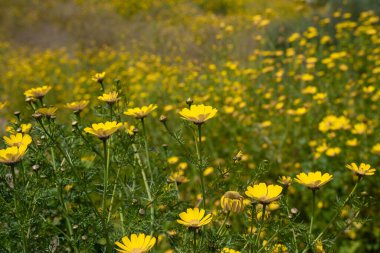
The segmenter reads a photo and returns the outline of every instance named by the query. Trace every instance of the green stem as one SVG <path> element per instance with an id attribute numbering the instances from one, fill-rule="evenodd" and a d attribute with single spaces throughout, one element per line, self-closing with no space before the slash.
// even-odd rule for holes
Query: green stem
<path id="1" fill-rule="evenodd" d="M 146 133 L 146 129 L 144 121 L 144 118 L 142 118 L 141 121 L 143 130 L 144 144 L 146 159 L 147 164 L 148 168 L 151 178 L 151 182 L 153 182 L 153 177 L 152 168 L 151 168 L 149 152 L 148 147 L 148 142 Z"/>
<path id="2" fill-rule="evenodd" d="M 110 204 L 107 220 L 107 224 L 110 220 L 111 214 L 112 213 L 112 209 L 114 201 L 114 198 L 117 186 L 118 177 L 119 177 L 120 168 L 119 166 L 117 173 L 114 185 L 112 194 L 111 198 L 111 202 Z"/>
<path id="3" fill-rule="evenodd" d="M 259 249 L 260 245 L 260 236 L 262 228 L 264 223 L 266 208 L 266 204 L 263 204 L 262 215 L 260 223 L 260 225 L 257 235 L 256 244 L 258 247 Z"/>
<path id="4" fill-rule="evenodd" d="M 106 196 L 108 187 L 108 183 L 109 165 L 109 160 L 107 143 L 107 139 L 103 139 L 103 145 L 104 159 L 104 165 L 103 184 L 103 189 L 102 206 L 102 210 L 103 214 L 105 213 L 106 203 Z"/>
<path id="5" fill-rule="evenodd" d="M 314 189 L 312 189 L 312 213 L 310 221 L 309 236 L 309 240 L 311 240 L 312 232 L 313 223 L 314 219 L 315 207 L 315 200 L 316 190 Z"/>
<path id="6" fill-rule="evenodd" d="M 228 211 L 224 220 L 217 232 L 217 235 L 219 235 L 219 234 L 222 230 L 228 219 L 230 215 L 230 211 Z"/>
<path id="7" fill-rule="evenodd" d="M 203 207 L 205 210 L 206 204 L 206 197 L 204 181 L 202 163 L 202 145 L 201 147 L 202 137 L 201 124 L 198 124 L 198 144 L 197 146 L 197 141 L 195 141 L 198 160 L 198 170 L 201 182 L 202 198 Z"/>
<path id="8" fill-rule="evenodd" d="M 66 222 L 66 226 L 69 233 L 69 237 L 70 241 L 73 245 L 74 252 L 77 253 L 79 252 L 76 246 L 73 242 L 74 240 L 73 235 L 73 231 L 71 222 L 69 218 L 68 213 L 67 206 L 64 200 L 62 192 L 62 187 L 60 183 L 57 186 L 59 200 L 64 209 L 64 217 Z M 56 166 L 55 153 L 53 148 L 52 146 L 51 151 L 52 159 L 54 174 L 56 173 Z"/>
<path id="9" fill-rule="evenodd" d="M 20 222 L 18 206 L 18 198 L 16 176 L 15 170 L 15 166 L 13 165 L 11 165 L 11 170 L 13 182 L 14 192 L 14 197 L 15 213 L 19 227 L 20 227 L 22 242 L 23 249 L 23 253 L 28 253 L 28 249 L 26 240 L 24 228 L 22 224 Z"/>
<path id="10" fill-rule="evenodd" d="M 314 245 L 333 223 L 338 216 L 341 212 L 344 207 L 347 203 L 352 197 L 357 188 L 358 185 L 361 179 L 361 177 L 359 177 L 359 178 L 349 195 L 348 195 L 339 209 L 333 217 L 328 223 L 326 227 L 323 230 L 316 238 L 312 243 L 312 245 Z"/>
<path id="11" fill-rule="evenodd" d="M 193 252 L 196 253 L 197 248 L 196 247 L 196 239 L 197 229 L 193 229 L 194 231 L 194 237 L 193 248 Z"/>
<path id="12" fill-rule="evenodd" d="M 142 118 L 141 121 L 143 129 L 144 141 L 146 160 L 151 178 L 151 182 L 153 182 L 153 174 L 151 166 L 149 153 L 148 146 L 148 141 L 146 133 L 146 129 L 144 121 L 144 118 Z M 149 203 L 150 201 L 151 217 L 151 223 L 152 231 L 153 233 L 154 219 L 155 221 L 154 212 L 154 204 L 153 199 L 151 195 L 150 189 L 146 178 L 145 172 L 142 167 L 142 173 L 144 181 L 145 186 L 147 191 L 148 197 Z"/>

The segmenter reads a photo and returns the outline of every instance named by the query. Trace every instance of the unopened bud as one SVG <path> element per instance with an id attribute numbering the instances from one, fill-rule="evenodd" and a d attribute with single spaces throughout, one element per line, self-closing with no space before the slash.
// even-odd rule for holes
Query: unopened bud
<path id="1" fill-rule="evenodd" d="M 186 104 L 190 106 L 193 104 L 193 99 L 189 97 L 186 101 Z"/>

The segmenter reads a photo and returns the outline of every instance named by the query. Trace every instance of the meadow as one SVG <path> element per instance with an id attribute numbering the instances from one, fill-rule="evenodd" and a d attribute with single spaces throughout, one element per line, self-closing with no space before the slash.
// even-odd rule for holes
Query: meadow
<path id="1" fill-rule="evenodd" d="M 300 252 L 380 252 L 379 188 L 380 138 L 378 132 L 380 121 L 380 15 L 372 1 L 341 1 L 228 1 L 224 0 L 106 1 L 84 0 L 60 1 L 4 1 L 0 5 L 0 132 L 3 137 L 0 145 L 0 252 L 114 252 L 133 253 L 156 252 L 222 252 Z"/>

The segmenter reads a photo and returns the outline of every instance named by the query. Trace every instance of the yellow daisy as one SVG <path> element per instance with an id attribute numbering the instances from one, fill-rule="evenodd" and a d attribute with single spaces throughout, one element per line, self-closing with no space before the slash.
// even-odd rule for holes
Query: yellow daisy
<path id="1" fill-rule="evenodd" d="M 218 110 L 210 106 L 206 106 L 202 104 L 200 105 L 193 105 L 189 108 L 191 109 L 186 108 L 182 109 L 179 113 L 183 119 L 187 120 L 194 123 L 195 124 L 200 125 L 204 123 L 206 121 L 212 118 L 216 115 L 217 111 Z"/>
<path id="2" fill-rule="evenodd" d="M 262 204 L 268 204 L 280 198 L 283 187 L 276 185 L 267 185 L 264 183 L 259 183 L 261 184 L 256 184 L 252 186 L 248 186 L 246 191 L 245 194 L 252 199 L 257 201 Z"/>
<path id="3" fill-rule="evenodd" d="M 111 135 L 114 133 L 123 126 L 122 123 L 119 123 L 115 121 L 111 122 L 108 121 L 104 123 L 92 124 L 92 127 L 87 127 L 83 130 L 86 132 L 94 135 L 99 138 L 99 139 L 104 140 L 108 139 L 110 135 Z"/>
<path id="4" fill-rule="evenodd" d="M 144 106 L 140 108 L 138 107 L 129 109 L 123 113 L 128 116 L 132 116 L 138 119 L 142 119 L 144 118 L 150 113 L 157 108 L 157 105 L 153 104 L 148 105 L 150 106 Z"/>
<path id="5" fill-rule="evenodd" d="M 19 162 L 21 159 L 25 154 L 27 150 L 27 146 L 25 145 L 21 145 L 23 146 L 17 147 L 18 146 L 9 147 L 5 149 L 1 149 L 0 152 L 0 163 L 3 163 L 7 165 L 13 165 Z"/>
<path id="6" fill-rule="evenodd" d="M 186 212 L 183 212 L 179 214 L 180 219 L 177 220 L 177 222 L 187 227 L 196 229 L 202 226 L 206 225 L 211 222 L 212 218 L 211 214 L 207 214 L 205 217 L 205 211 L 206 210 L 197 208 L 191 209 L 193 208 L 188 208 Z"/>
<path id="7" fill-rule="evenodd" d="M 375 174 L 376 169 L 373 168 L 372 169 L 370 164 L 361 163 L 358 168 L 356 163 L 353 163 L 346 165 L 346 167 L 354 172 L 359 176 L 370 176 Z"/>
<path id="8" fill-rule="evenodd" d="M 126 236 L 122 238 L 122 243 L 118 242 L 114 243 L 120 248 L 116 248 L 117 251 L 123 253 L 143 253 L 147 252 L 154 246 L 156 242 L 156 238 L 141 233 L 139 234 L 132 234 L 130 237 Z"/>
<path id="9" fill-rule="evenodd" d="M 19 147 L 23 145 L 28 146 L 32 141 L 32 139 L 30 135 L 26 134 L 24 135 L 20 133 L 18 133 L 14 135 L 10 135 L 9 137 L 5 136 L 3 138 L 6 144 L 6 145 L 11 147 L 14 146 Z"/>
<path id="10" fill-rule="evenodd" d="M 326 173 L 323 174 L 319 171 L 315 172 L 309 172 L 308 174 L 302 173 L 298 174 L 295 179 L 296 182 L 305 186 L 313 190 L 318 189 L 333 179 L 333 175 Z"/>

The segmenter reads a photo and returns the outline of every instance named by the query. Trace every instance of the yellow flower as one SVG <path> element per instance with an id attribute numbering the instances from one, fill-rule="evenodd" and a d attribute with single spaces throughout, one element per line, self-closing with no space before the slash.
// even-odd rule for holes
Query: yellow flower
<path id="1" fill-rule="evenodd" d="M 327 183 L 333 179 L 333 177 L 331 174 L 327 173 L 322 174 L 320 171 L 316 171 L 318 172 L 309 172 L 308 174 L 302 173 L 298 174 L 295 179 L 296 182 L 305 186 L 313 190 L 319 189 L 319 188 Z"/>
<path id="2" fill-rule="evenodd" d="M 25 154 L 27 149 L 27 145 L 23 145 L 19 147 L 15 146 L 11 147 L 9 147 L 5 149 L 1 149 L 0 152 L 0 163 L 3 163 L 7 165 L 13 165 L 19 162 L 21 159 Z"/>
<path id="3" fill-rule="evenodd" d="M 14 135 L 10 135 L 9 137 L 5 136 L 3 138 L 7 146 L 11 147 L 14 146 L 19 147 L 23 145 L 28 146 L 32 141 L 32 139 L 30 135 L 26 134 L 24 135 L 20 133 L 18 133 Z"/>
<path id="4" fill-rule="evenodd" d="M 268 204 L 280 198 L 283 187 L 276 185 L 267 185 L 264 183 L 259 183 L 261 184 L 256 184 L 252 186 L 248 186 L 246 191 L 245 194 L 249 197 L 261 203 L 262 204 Z"/>
<path id="5" fill-rule="evenodd" d="M 375 154 L 380 154 L 380 143 L 375 144 L 371 149 L 371 152 Z"/>
<path id="6" fill-rule="evenodd" d="M 289 252 L 287 247 L 283 244 L 276 243 L 278 244 L 275 244 L 273 248 L 272 248 L 270 252 L 273 253 L 287 253 Z"/>
<path id="7" fill-rule="evenodd" d="M 49 118 L 56 115 L 56 111 L 59 110 L 55 107 L 50 107 L 46 108 L 39 108 L 36 112 Z"/>
<path id="8" fill-rule="evenodd" d="M 134 131 L 135 127 L 134 125 L 130 125 L 128 122 L 124 122 L 123 124 L 123 128 L 125 129 L 128 134 L 128 135 L 132 136 L 136 133 Z"/>
<path id="9" fill-rule="evenodd" d="M 29 133 L 31 128 L 32 128 L 32 124 L 28 123 L 29 124 L 21 124 L 20 129 L 21 127 L 21 131 L 24 135 L 25 134 Z"/>
<path id="10" fill-rule="evenodd" d="M 122 123 L 117 123 L 116 121 L 110 122 L 108 121 L 104 123 L 92 124 L 92 127 L 87 127 L 83 130 L 86 132 L 94 135 L 98 137 L 99 139 L 104 140 L 108 139 L 110 135 L 111 135 L 116 132 L 116 131 L 122 127 Z"/>
<path id="11" fill-rule="evenodd" d="M 324 253 L 326 252 L 323 247 L 322 241 L 321 240 L 317 240 L 317 242 L 315 244 L 315 252 L 318 253 Z"/>
<path id="12" fill-rule="evenodd" d="M 80 100 L 82 101 L 77 101 L 69 103 L 66 104 L 66 108 L 70 109 L 71 110 L 78 113 L 82 111 L 82 110 L 88 106 L 89 102 L 88 100 Z"/>
<path id="13" fill-rule="evenodd" d="M 101 96 L 98 97 L 98 99 L 109 104 L 113 104 L 119 100 L 121 98 L 118 98 L 118 92 L 114 91 L 107 93 L 105 93 Z"/>
<path id="14" fill-rule="evenodd" d="M 191 109 L 186 108 L 182 109 L 179 113 L 183 119 L 193 122 L 195 124 L 200 125 L 202 124 L 206 121 L 212 118 L 216 115 L 217 111 L 218 110 L 210 106 L 205 106 L 202 104 L 200 105 L 193 105 L 189 108 Z"/>
<path id="15" fill-rule="evenodd" d="M 122 239 L 122 243 L 118 242 L 114 242 L 119 248 L 120 249 L 116 248 L 117 251 L 123 253 L 143 253 L 147 252 L 154 246 L 156 242 L 156 238 L 153 237 L 142 233 L 140 234 L 132 234 L 129 239 L 129 237 L 125 235 Z"/>
<path id="16" fill-rule="evenodd" d="M 205 217 L 205 211 L 204 209 L 194 208 L 195 209 L 189 208 L 188 207 L 187 212 L 183 212 L 179 214 L 180 219 L 177 220 L 177 222 L 187 227 L 196 229 L 202 226 L 206 225 L 211 222 L 212 218 L 211 214 L 207 214 Z"/>
<path id="17" fill-rule="evenodd" d="M 174 172 L 168 177 L 168 181 L 172 183 L 176 182 L 178 184 L 186 183 L 190 181 L 189 180 L 185 175 L 184 177 L 184 172 L 182 171 L 177 171 L 179 172 Z"/>
<path id="18" fill-rule="evenodd" d="M 128 116 L 132 116 L 138 119 L 142 119 L 144 118 L 150 113 L 157 108 L 157 105 L 153 104 L 148 105 L 150 106 L 144 106 L 140 108 L 138 107 L 130 109 L 123 113 Z"/>
<path id="19" fill-rule="evenodd" d="M 223 248 L 221 253 L 240 253 L 240 251 L 235 250 L 228 248 L 224 247 L 226 248 Z"/>
<path id="20" fill-rule="evenodd" d="M 41 87 L 33 88 L 28 90 L 24 92 L 24 94 L 27 98 L 31 98 L 38 99 L 42 98 L 53 88 L 50 86 L 43 86 Z"/>
<path id="21" fill-rule="evenodd" d="M 168 159 L 168 163 L 171 164 L 175 164 L 179 161 L 179 157 L 175 156 L 170 157 Z"/>
<path id="22" fill-rule="evenodd" d="M 1 110 L 5 107 L 7 103 L 5 102 L 0 102 L 0 110 Z"/>
<path id="23" fill-rule="evenodd" d="M 227 191 L 222 197 L 220 201 L 222 207 L 224 211 L 229 212 L 234 212 L 238 213 L 244 210 L 244 198 L 238 193 L 240 192 L 232 191 Z"/>
<path id="24" fill-rule="evenodd" d="M 277 182 L 285 186 L 285 187 L 289 187 L 287 186 L 291 185 L 292 181 L 292 178 L 289 176 L 281 176 L 278 180 Z"/>
<path id="25" fill-rule="evenodd" d="M 106 73 L 104 72 L 100 72 L 102 73 L 96 73 L 92 78 L 93 81 L 100 83 L 102 83 Z"/>
<path id="26" fill-rule="evenodd" d="M 346 167 L 354 172 L 359 176 L 370 176 L 375 174 L 376 169 L 373 168 L 372 169 L 370 164 L 360 163 L 359 168 L 356 163 L 353 163 L 346 165 Z"/>

